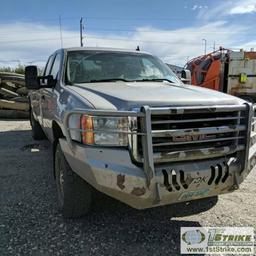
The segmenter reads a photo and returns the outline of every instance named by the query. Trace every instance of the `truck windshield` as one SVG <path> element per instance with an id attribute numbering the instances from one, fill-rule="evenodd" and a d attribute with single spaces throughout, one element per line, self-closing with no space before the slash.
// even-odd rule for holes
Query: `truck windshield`
<path id="1" fill-rule="evenodd" d="M 127 81 L 131 82 L 142 81 L 142 82 L 149 81 L 169 81 L 167 82 L 182 84 L 182 83 L 167 65 L 166 65 L 159 59 L 148 54 L 139 53 L 119 52 L 87 51 L 68 51 L 66 70 L 66 82 L 70 84 L 79 83 L 101 82 L 116 81 Z"/>

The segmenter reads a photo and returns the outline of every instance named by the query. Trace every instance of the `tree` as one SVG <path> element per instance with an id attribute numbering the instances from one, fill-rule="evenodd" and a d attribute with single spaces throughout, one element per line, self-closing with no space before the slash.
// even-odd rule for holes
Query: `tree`
<path id="1" fill-rule="evenodd" d="M 0 67 L 0 72 L 8 72 L 13 73 L 24 74 L 25 72 L 25 66 L 20 64 L 16 67 L 14 68 L 8 67 L 10 66 L 6 67 Z"/>
<path id="2" fill-rule="evenodd" d="M 0 70 L 0 72 L 12 72 L 12 69 L 9 67 L 1 67 Z"/>
<path id="3" fill-rule="evenodd" d="M 25 73 L 25 66 L 20 64 L 14 69 L 15 74 L 16 73 L 23 74 Z"/>

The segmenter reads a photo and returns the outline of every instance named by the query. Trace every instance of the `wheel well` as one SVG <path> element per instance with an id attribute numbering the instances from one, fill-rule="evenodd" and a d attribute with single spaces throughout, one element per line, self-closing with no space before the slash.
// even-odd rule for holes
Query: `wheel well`
<path id="1" fill-rule="evenodd" d="M 52 126 L 53 142 L 52 154 L 53 156 L 53 172 L 54 178 L 56 178 L 55 173 L 55 153 L 56 147 L 58 143 L 59 138 L 61 138 L 65 137 L 62 131 L 62 130 L 56 121 L 53 121 Z"/>
<path id="2" fill-rule="evenodd" d="M 54 141 L 59 139 L 60 138 L 64 137 L 62 130 L 56 121 L 53 121 L 52 126 L 53 135 Z"/>

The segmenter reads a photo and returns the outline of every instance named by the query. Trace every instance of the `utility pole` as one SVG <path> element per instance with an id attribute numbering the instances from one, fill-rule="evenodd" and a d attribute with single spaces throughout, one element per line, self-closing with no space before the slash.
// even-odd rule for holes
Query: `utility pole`
<path id="1" fill-rule="evenodd" d="M 61 15 L 59 15 L 59 22 L 60 36 L 61 48 L 63 48 L 63 43 L 62 30 L 62 26 Z"/>
<path id="2" fill-rule="evenodd" d="M 203 42 L 204 40 L 204 53 L 206 56 L 207 44 L 207 40 L 206 39 L 202 39 Z"/>
<path id="3" fill-rule="evenodd" d="M 80 23 L 80 46 L 83 47 L 83 30 L 84 28 L 83 23 L 83 19 L 81 16 Z"/>

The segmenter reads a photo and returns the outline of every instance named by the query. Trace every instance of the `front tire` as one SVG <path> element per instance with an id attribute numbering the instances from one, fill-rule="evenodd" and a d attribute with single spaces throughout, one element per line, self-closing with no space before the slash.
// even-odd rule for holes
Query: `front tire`
<path id="1" fill-rule="evenodd" d="M 55 173 L 56 183 L 58 195 L 58 201 L 60 210 L 65 218 L 73 218 L 80 217 L 88 213 L 91 207 L 92 201 L 92 187 L 73 171 L 66 160 L 59 143 L 58 143 L 56 147 L 55 154 Z"/>

